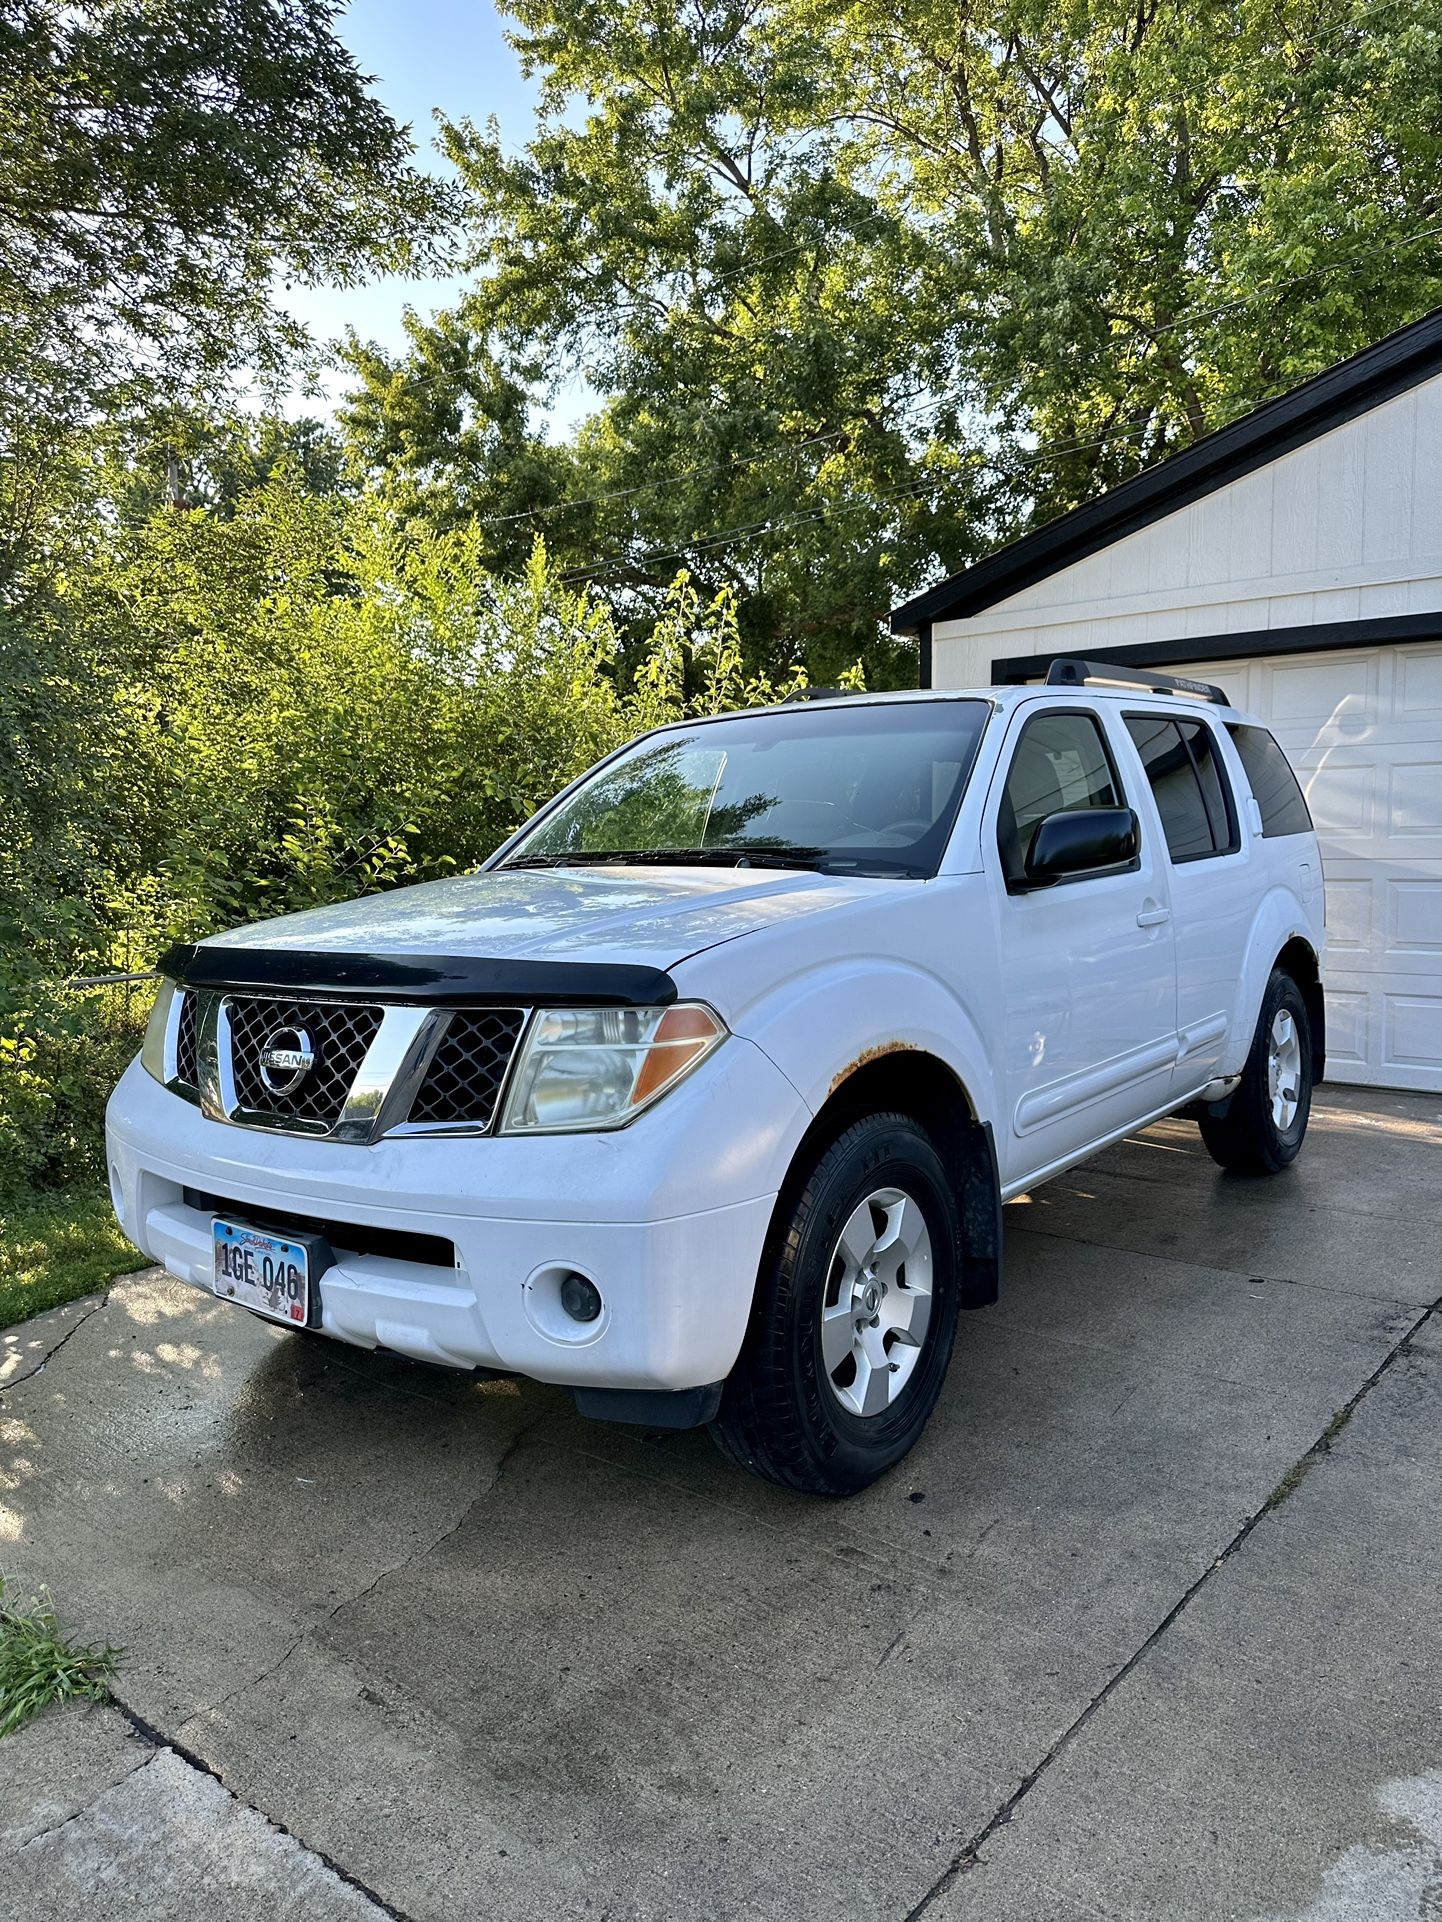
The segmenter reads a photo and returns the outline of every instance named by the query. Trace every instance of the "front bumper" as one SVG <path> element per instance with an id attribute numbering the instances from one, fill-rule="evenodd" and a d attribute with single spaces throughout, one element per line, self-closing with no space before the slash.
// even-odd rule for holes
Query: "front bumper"
<path id="1" fill-rule="evenodd" d="M 211 1289 L 211 1209 L 195 1196 L 214 1197 L 239 1216 L 280 1214 L 329 1223 L 337 1259 L 319 1281 L 323 1333 L 456 1368 L 485 1367 L 575 1387 L 673 1392 L 723 1380 L 739 1352 L 776 1193 L 809 1114 L 789 1082 L 755 1046 L 734 1036 L 697 1073 L 633 1125 L 616 1133 L 522 1138 L 397 1138 L 363 1146 L 282 1136 L 208 1120 L 133 1062 L 110 1101 L 107 1136 L 112 1198 L 125 1233 L 178 1279 Z M 454 1247 L 454 1265 L 344 1248 L 344 1226 L 445 1239 Z M 604 1306 L 595 1322 L 573 1323 L 559 1306 L 559 1282 L 572 1269 L 594 1281 Z"/>

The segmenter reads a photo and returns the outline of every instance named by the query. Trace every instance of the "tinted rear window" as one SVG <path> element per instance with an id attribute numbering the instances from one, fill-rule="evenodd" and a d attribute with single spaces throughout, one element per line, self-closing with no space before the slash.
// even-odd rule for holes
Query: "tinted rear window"
<path id="1" fill-rule="evenodd" d="M 1264 835 L 1270 837 L 1312 832 L 1312 824 L 1307 805 L 1295 775 L 1282 749 L 1268 731 L 1260 727 L 1228 722 L 1228 728 L 1261 811 Z"/>
<path id="2" fill-rule="evenodd" d="M 1219 761 L 1219 750 L 1210 726 L 1199 721 L 1178 721 L 1179 730 L 1188 743 L 1195 761 L 1209 819 L 1215 848 L 1219 851 L 1229 851 L 1239 846 L 1230 803 L 1230 788 Z"/>
<path id="3" fill-rule="evenodd" d="M 1192 756 L 1175 719 L 1144 715 L 1128 715 L 1124 721 L 1141 758 L 1158 810 L 1169 853 L 1174 862 L 1196 859 L 1217 852 L 1211 821 Z"/>

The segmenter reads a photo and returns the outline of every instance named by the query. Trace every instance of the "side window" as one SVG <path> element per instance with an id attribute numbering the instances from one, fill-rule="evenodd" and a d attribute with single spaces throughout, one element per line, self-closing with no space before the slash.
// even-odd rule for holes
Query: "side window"
<path id="1" fill-rule="evenodd" d="M 1264 836 L 1273 837 L 1312 832 L 1312 823 L 1305 799 L 1285 753 L 1266 729 L 1230 722 L 1228 728 L 1261 811 Z"/>
<path id="2" fill-rule="evenodd" d="M 1203 722 L 1182 720 L 1177 724 L 1192 753 L 1210 823 L 1214 848 L 1218 852 L 1236 851 L 1240 845 L 1229 783 L 1218 756 L 1215 738 L 1210 727 Z"/>
<path id="3" fill-rule="evenodd" d="M 1153 715 L 1128 715 L 1124 720 L 1143 764 L 1157 806 L 1169 853 L 1174 864 L 1229 851 L 1236 845 L 1231 815 L 1209 732 L 1203 723 Z"/>
<path id="4" fill-rule="evenodd" d="M 1015 749 L 1003 791 L 998 820 L 998 841 L 1004 872 L 1009 880 L 1020 880 L 1037 826 L 1052 813 L 1124 805 L 1096 719 L 1088 713 L 1044 713 L 1026 724 Z"/>

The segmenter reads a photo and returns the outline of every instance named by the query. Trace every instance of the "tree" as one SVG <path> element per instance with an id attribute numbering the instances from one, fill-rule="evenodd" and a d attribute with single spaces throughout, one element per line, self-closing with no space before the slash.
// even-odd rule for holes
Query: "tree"
<path id="1" fill-rule="evenodd" d="M 363 355 L 348 428 L 357 457 L 415 513 L 480 517 L 497 563 L 538 528 L 575 577 L 600 581 L 622 609 L 649 601 L 682 560 L 708 588 L 734 588 L 752 653 L 776 661 L 798 646 L 820 679 L 863 646 L 885 679 L 915 669 L 878 641 L 877 621 L 900 594 L 1133 472 L 1438 302 L 1442 209 L 1442 24 L 1432 0 L 1217 0 L 1192 8 L 1134 0 L 781 0 L 702 0 L 659 12 L 643 0 L 512 0 L 513 42 L 542 87 L 538 134 L 518 157 L 470 122 L 445 132 L 467 194 L 473 285 L 454 312 L 413 328 L 414 350 L 400 366 Z M 579 375 L 598 404 L 567 445 L 549 444 L 535 428 L 535 401 Z"/>
<path id="2" fill-rule="evenodd" d="M 0 0 L 0 513 L 0 554 L 12 583 L 34 529 L 58 443 L 81 425 L 209 392 L 238 366 L 274 378 L 305 342 L 272 297 L 280 280 L 355 282 L 372 272 L 418 265 L 450 204 L 443 188 L 411 165 L 409 135 L 381 108 L 335 33 L 336 0 Z"/>

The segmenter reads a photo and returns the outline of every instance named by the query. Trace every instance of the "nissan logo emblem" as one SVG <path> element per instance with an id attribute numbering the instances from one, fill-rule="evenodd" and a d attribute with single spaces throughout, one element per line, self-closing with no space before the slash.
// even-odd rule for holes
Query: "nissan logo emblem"
<path id="1" fill-rule="evenodd" d="M 283 1095 L 293 1091 L 315 1064 L 316 1055 L 310 1036 L 303 1027 L 279 1028 L 269 1036 L 259 1051 L 259 1073 L 264 1085 L 271 1094 Z"/>

